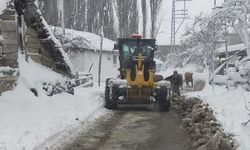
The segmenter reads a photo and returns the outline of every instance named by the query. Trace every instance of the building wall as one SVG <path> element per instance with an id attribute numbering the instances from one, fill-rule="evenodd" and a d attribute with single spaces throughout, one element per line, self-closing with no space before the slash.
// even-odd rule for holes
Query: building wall
<path id="1" fill-rule="evenodd" d="M 88 72 L 92 64 L 93 64 L 92 69 L 91 67 L 90 73 L 92 73 L 94 77 L 94 81 L 97 82 L 98 80 L 98 75 L 99 57 L 99 51 L 88 50 L 84 50 L 86 51 L 78 52 L 80 51 L 72 53 L 70 58 L 74 66 L 78 71 L 83 72 Z M 102 57 L 102 64 L 101 77 L 101 81 L 105 81 L 106 79 L 111 77 L 112 78 L 117 77 L 118 74 L 119 62 L 118 54 L 117 53 L 113 54 L 115 53 L 104 51 Z M 115 63 L 114 61 L 116 61 L 116 65 Z"/>

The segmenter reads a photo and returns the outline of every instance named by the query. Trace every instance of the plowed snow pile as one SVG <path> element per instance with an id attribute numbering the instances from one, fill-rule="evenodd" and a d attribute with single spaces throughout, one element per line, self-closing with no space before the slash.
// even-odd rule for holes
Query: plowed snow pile
<path id="1" fill-rule="evenodd" d="M 236 139 L 238 146 L 237 150 L 246 150 L 250 149 L 250 123 L 249 123 L 245 125 L 242 123 L 244 123 L 250 119 L 250 112 L 245 108 L 248 107 L 249 109 L 250 103 L 250 92 L 246 91 L 240 87 L 236 89 L 232 89 L 228 91 L 225 87 L 221 86 L 215 86 L 214 89 L 210 86 L 208 84 L 203 91 L 199 92 L 188 93 L 187 95 L 191 97 L 198 97 L 198 98 L 203 100 L 203 102 L 208 104 L 209 108 L 213 110 L 213 114 L 222 126 L 224 130 L 225 133 L 229 135 L 233 135 L 234 139 Z"/>

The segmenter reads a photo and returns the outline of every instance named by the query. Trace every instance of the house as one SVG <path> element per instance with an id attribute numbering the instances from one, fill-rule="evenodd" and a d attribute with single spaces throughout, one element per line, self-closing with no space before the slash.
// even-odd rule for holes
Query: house
<path id="1" fill-rule="evenodd" d="M 98 77 L 99 59 L 100 54 L 101 36 L 92 33 L 67 29 L 66 28 L 63 32 L 61 28 L 57 27 L 51 27 L 55 34 L 57 38 L 62 40 L 63 46 L 65 50 L 66 50 L 70 57 L 70 61 L 71 61 L 76 70 L 80 71 L 78 72 L 92 73 L 94 78 L 94 81 L 98 81 Z M 117 77 L 118 75 L 119 61 L 119 52 L 117 51 L 113 51 L 113 46 L 114 48 L 115 41 L 113 41 L 105 38 L 103 39 L 102 62 L 101 77 L 101 81 L 105 81 L 108 78 Z"/>

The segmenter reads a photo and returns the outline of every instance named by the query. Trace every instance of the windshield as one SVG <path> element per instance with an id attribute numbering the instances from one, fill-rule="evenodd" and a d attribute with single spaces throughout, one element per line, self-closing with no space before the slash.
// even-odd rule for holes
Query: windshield
<path id="1" fill-rule="evenodd" d="M 142 42 L 141 42 L 138 46 L 137 41 L 128 41 L 123 43 L 122 48 L 123 54 L 125 58 L 129 58 L 134 56 L 138 56 L 139 51 L 140 51 L 141 49 L 143 58 L 148 59 L 148 58 L 152 58 L 153 56 L 153 54 L 154 48 L 149 45 L 148 43 Z"/>

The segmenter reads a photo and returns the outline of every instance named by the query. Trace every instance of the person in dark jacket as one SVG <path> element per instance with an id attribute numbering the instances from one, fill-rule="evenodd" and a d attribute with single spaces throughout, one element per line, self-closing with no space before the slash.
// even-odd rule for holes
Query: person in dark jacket
<path id="1" fill-rule="evenodd" d="M 179 96 L 180 96 L 180 87 L 182 87 L 183 81 L 182 75 L 181 74 L 177 74 L 179 73 L 175 70 L 173 73 L 174 74 L 164 79 L 171 82 L 171 87 L 173 92 Z"/>

